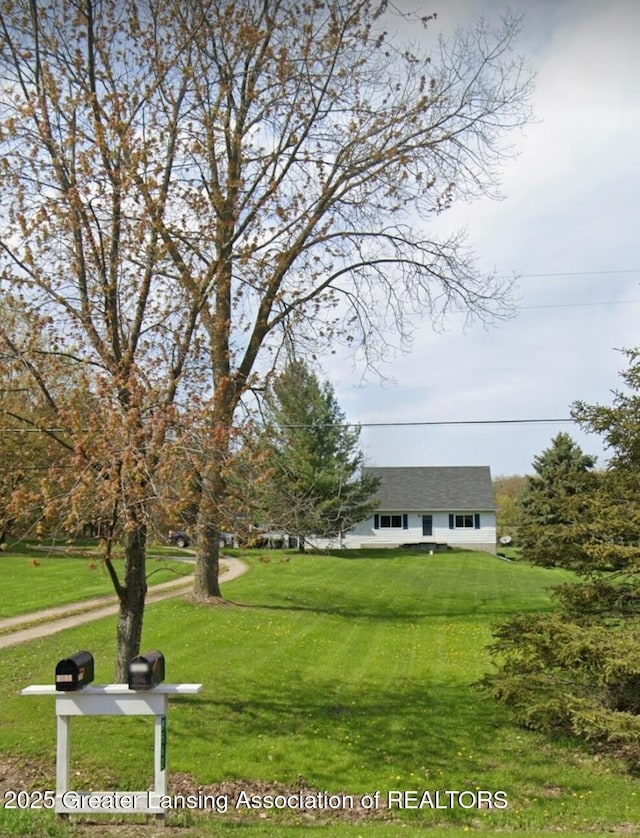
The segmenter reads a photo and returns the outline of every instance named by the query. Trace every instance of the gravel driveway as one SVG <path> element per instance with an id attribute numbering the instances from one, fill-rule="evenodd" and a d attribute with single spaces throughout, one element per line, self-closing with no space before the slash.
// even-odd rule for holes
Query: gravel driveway
<path id="1" fill-rule="evenodd" d="M 63 630 L 118 613 L 118 604 L 116 596 L 112 595 L 61 606 L 5 619 L 0 621 L 0 649 L 56 633 Z M 146 605 L 183 594 L 189 591 L 193 583 L 193 577 L 188 577 L 160 584 L 150 588 L 146 600 Z M 221 562 L 220 581 L 225 582 L 238 577 L 248 570 L 248 565 L 238 558 L 224 558 Z"/>

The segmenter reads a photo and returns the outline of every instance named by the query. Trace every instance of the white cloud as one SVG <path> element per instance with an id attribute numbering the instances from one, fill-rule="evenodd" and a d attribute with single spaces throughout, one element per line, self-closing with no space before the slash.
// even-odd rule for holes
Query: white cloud
<path id="1" fill-rule="evenodd" d="M 515 4 L 527 12 L 521 45 L 528 49 L 537 74 L 535 110 L 541 122 L 529 127 L 521 142 L 521 155 L 504 170 L 505 201 L 459 205 L 441 219 L 448 228 L 466 227 L 484 268 L 510 274 L 610 271 L 640 267 L 636 233 L 640 226 L 638 136 L 640 132 L 640 53 L 635 40 L 640 27 L 640 3 L 621 0 L 604 4 L 583 0 Z M 516 319 L 486 332 L 479 326 L 464 334 L 461 319 L 454 319 L 447 334 L 435 334 L 428 323 L 419 329 L 411 354 L 390 364 L 389 374 L 398 380 L 393 389 L 372 384 L 360 390 L 352 388 L 359 376 L 331 375 L 341 403 L 353 421 L 498 419 L 566 416 L 573 400 L 607 403 L 626 361 L 614 348 L 636 346 L 639 304 L 545 308 L 527 307 L 640 299 L 640 272 L 524 278 L 519 282 L 522 310 Z M 371 460 L 379 464 L 488 463 L 496 474 L 529 471 L 531 462 L 561 427 L 524 425 L 364 429 L 363 436 Z M 438 21 L 444 26 L 462 23 L 483 11 L 499 12 L 502 4 L 467 1 L 447 4 Z M 586 449 L 603 457 L 599 440 L 564 426 Z"/>

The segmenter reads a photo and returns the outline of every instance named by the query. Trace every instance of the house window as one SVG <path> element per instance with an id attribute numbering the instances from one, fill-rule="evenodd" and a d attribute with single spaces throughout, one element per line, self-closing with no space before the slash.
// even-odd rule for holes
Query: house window
<path id="1" fill-rule="evenodd" d="M 463 514 L 449 514 L 449 529 L 460 529 L 471 528 L 480 529 L 480 516 L 478 513 L 472 514 L 467 513 Z"/>
<path id="2" fill-rule="evenodd" d="M 408 514 L 388 514 L 374 514 L 374 529 L 390 529 L 394 528 L 401 529 L 408 529 Z"/>

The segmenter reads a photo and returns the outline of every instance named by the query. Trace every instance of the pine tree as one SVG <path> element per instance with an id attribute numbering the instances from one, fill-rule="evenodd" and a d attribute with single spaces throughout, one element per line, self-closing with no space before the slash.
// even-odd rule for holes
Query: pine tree
<path id="1" fill-rule="evenodd" d="M 625 352 L 630 366 L 621 374 L 626 390 L 614 392 L 612 406 L 588 405 L 582 402 L 574 403 L 572 413 L 574 419 L 587 431 L 601 435 L 609 454 L 607 470 L 603 473 L 597 487 L 589 493 L 589 507 L 582 521 L 582 538 L 586 564 L 609 570 L 619 570 L 640 582 L 640 349 Z"/>
<path id="2" fill-rule="evenodd" d="M 572 416 L 585 430 L 601 434 L 610 453 L 607 470 L 575 481 L 576 474 L 587 475 L 592 459 L 581 457 L 577 448 L 562 442 L 552 456 L 548 451 L 537 462 L 538 480 L 555 474 L 555 496 L 562 502 L 553 506 L 556 516 L 544 520 L 545 504 L 538 503 L 539 533 L 556 533 L 549 548 L 539 535 L 538 548 L 554 558 L 552 564 L 575 571 L 578 580 L 554 588 L 555 613 L 517 615 L 497 629 L 493 649 L 499 660 L 498 671 L 482 680 L 494 697 L 513 708 L 518 718 L 529 727 L 573 734 L 624 758 L 634 772 L 640 771 L 640 501 L 640 352 L 629 352 L 630 366 L 622 375 L 628 390 L 615 393 L 612 406 L 573 404 Z M 565 454 L 561 461 L 572 468 L 553 470 L 561 447 Z"/>
<path id="3" fill-rule="evenodd" d="M 521 524 L 519 535 L 523 559 L 539 565 L 552 566 L 565 563 L 568 548 L 566 528 L 574 519 L 581 497 L 592 484 L 592 470 L 595 464 L 595 458 L 584 453 L 578 444 L 566 433 L 560 432 L 552 441 L 551 446 L 533 460 L 535 475 L 527 477 L 527 485 L 521 502 L 522 508 Z"/>
<path id="4" fill-rule="evenodd" d="M 360 474 L 364 456 L 359 448 L 360 428 L 348 426 L 329 382 L 322 384 L 302 361 L 292 361 L 274 381 L 266 397 L 267 425 L 264 434 L 264 444 L 269 447 L 272 470 L 271 479 L 265 483 L 265 507 L 272 523 L 297 535 L 301 550 L 310 536 L 333 538 L 368 516 L 374 507 L 372 498 L 377 488 L 377 480 Z"/>

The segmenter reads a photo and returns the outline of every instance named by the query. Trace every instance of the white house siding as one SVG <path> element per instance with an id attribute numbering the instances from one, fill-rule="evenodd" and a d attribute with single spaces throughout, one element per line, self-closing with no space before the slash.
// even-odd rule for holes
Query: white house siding
<path id="1" fill-rule="evenodd" d="M 375 529 L 373 517 L 354 526 L 341 540 L 309 539 L 310 543 L 319 548 L 327 548 L 341 546 L 346 548 L 387 547 L 399 546 L 403 544 L 437 543 L 467 549 L 473 549 L 496 554 L 496 516 L 494 511 L 480 511 L 480 528 L 449 528 L 449 514 L 461 514 L 459 510 L 432 512 L 407 512 L 407 528 L 383 528 Z M 432 515 L 432 536 L 423 536 L 422 515 Z"/>

